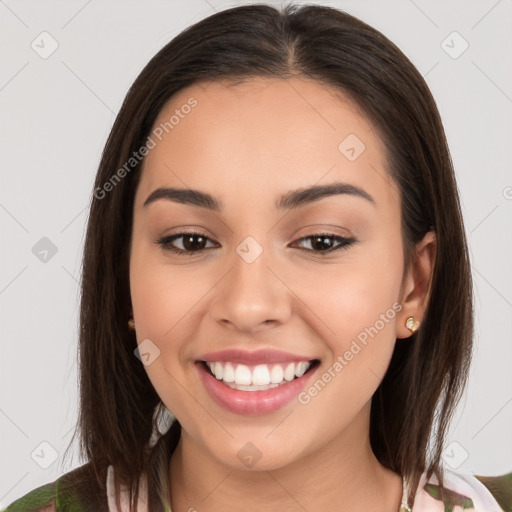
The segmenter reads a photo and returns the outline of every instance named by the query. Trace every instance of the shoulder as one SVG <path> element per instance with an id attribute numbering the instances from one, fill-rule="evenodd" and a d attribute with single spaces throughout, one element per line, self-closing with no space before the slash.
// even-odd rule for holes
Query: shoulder
<path id="1" fill-rule="evenodd" d="M 460 473 L 444 469 L 444 491 L 438 484 L 437 476 L 433 475 L 427 482 L 426 474 L 422 475 L 413 508 L 413 512 L 438 512 L 451 511 L 458 507 L 462 509 L 477 512 L 512 512 L 512 472 L 497 476 L 488 476 Z"/>
<path id="2" fill-rule="evenodd" d="M 3 512 L 108 512 L 106 493 L 104 487 L 99 485 L 92 473 L 90 462 L 62 475 L 56 480 L 34 489 L 9 505 Z"/>
<path id="3" fill-rule="evenodd" d="M 55 512 L 55 482 L 52 483 L 49 483 L 34 489 L 12 503 L 4 510 L 2 512 Z"/>

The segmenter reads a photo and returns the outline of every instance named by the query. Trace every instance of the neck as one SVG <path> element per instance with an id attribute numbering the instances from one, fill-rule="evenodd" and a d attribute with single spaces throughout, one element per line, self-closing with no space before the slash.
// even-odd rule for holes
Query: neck
<path id="1" fill-rule="evenodd" d="M 381 465 L 374 455 L 369 442 L 369 404 L 343 432 L 321 447 L 315 446 L 305 455 L 286 465 L 270 471 L 240 470 L 224 465 L 212 456 L 183 430 L 180 441 L 171 459 L 170 468 L 173 512 L 188 510 L 219 512 L 233 509 L 233 505 L 248 512 L 279 509 L 300 511 L 339 510 L 346 512 L 359 512 L 365 509 L 374 511 L 399 512 L 402 495 L 402 480 L 400 476 Z"/>

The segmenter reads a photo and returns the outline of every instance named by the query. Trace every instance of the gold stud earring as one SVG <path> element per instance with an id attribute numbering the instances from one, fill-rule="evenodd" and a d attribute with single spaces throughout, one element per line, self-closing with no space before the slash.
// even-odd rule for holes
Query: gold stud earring
<path id="1" fill-rule="evenodd" d="M 131 309 L 130 313 L 130 317 L 127 323 L 128 323 L 128 329 L 134 331 L 135 329 L 135 325 L 133 317 L 133 312 Z"/>
<path id="2" fill-rule="evenodd" d="M 408 317 L 405 324 L 408 329 L 413 333 L 417 330 L 420 324 L 420 322 L 415 320 L 413 316 L 409 317 Z"/>

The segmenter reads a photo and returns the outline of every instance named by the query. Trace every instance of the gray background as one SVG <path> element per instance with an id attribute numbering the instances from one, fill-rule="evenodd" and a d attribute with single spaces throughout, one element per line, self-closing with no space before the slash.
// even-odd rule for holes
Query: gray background
<path id="1" fill-rule="evenodd" d="M 64 2 L 0 0 L 0 53 L 1 164 L 0 216 L 1 229 L 0 320 L 0 508 L 40 485 L 81 464 L 75 452 L 70 464 L 60 465 L 77 416 L 76 350 L 79 271 L 87 207 L 100 154 L 126 91 L 147 61 L 179 31 L 214 12 L 241 2 L 195 1 L 72 1 Z M 466 394 L 453 421 L 445 457 L 446 466 L 465 473 L 498 474 L 512 470 L 512 289 L 511 255 L 512 243 L 512 44 L 512 4 L 511 0 L 450 1 L 373 0 L 317 2 L 347 10 L 382 31 L 411 58 L 434 92 L 445 125 L 461 191 L 474 272 L 477 312 L 475 357 Z M 59 46 L 49 58 L 41 58 L 41 52 L 50 50 L 52 41 L 43 31 L 47 31 Z"/>

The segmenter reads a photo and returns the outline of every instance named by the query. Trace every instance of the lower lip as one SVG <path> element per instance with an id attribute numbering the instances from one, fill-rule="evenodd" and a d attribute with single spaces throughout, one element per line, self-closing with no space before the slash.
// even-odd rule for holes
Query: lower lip
<path id="1" fill-rule="evenodd" d="M 231 412 L 246 415 L 259 415 L 271 413 L 279 409 L 295 398 L 306 386 L 309 380 L 316 370 L 316 367 L 308 371 L 302 376 L 287 383 L 271 389 L 259 391 L 244 391 L 231 388 L 221 382 L 208 372 L 203 362 L 197 362 L 196 365 L 200 376 L 207 391 L 217 404 Z"/>

